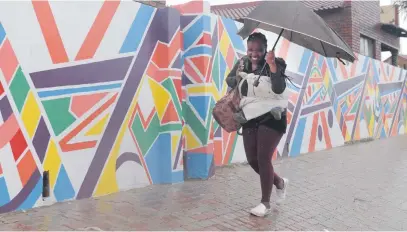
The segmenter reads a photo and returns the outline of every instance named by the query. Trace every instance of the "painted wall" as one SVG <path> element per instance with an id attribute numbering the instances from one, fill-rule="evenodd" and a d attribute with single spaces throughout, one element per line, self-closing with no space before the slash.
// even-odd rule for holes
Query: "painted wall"
<path id="1" fill-rule="evenodd" d="M 245 52 L 245 43 L 236 34 L 241 24 L 209 14 L 207 3 L 195 2 L 173 8 L 157 9 L 130 1 L 2 1 L 0 8 L 0 213 L 35 207 L 59 201 L 101 196 L 122 190 L 154 184 L 183 182 L 185 177 L 206 179 L 214 174 L 214 166 L 245 161 L 242 137 L 222 131 L 212 118 L 211 109 L 215 103 L 227 90 L 224 79 L 234 64 Z M 289 106 L 289 128 L 273 158 L 297 155 L 342 145 L 347 141 L 370 137 L 383 138 L 406 133 L 407 93 L 405 79 L 406 71 L 362 56 L 355 63 L 344 66 L 333 59 L 327 59 L 282 39 L 277 48 L 277 55 L 286 59 L 288 66 L 288 74 L 299 88 L 290 85 L 291 96 Z M 42 172 L 50 171 L 51 197 L 42 201 Z M 270 47 L 277 36 L 268 32 Z"/>

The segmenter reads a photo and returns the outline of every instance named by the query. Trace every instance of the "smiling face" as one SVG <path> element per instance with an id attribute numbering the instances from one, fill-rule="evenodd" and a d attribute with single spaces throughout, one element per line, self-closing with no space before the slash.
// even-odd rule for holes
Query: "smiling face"
<path id="1" fill-rule="evenodd" d="M 265 52 L 265 47 L 261 42 L 257 40 L 252 40 L 254 41 L 249 41 L 247 45 L 247 54 L 250 60 L 253 64 L 258 64 L 264 56 L 266 51 Z"/>

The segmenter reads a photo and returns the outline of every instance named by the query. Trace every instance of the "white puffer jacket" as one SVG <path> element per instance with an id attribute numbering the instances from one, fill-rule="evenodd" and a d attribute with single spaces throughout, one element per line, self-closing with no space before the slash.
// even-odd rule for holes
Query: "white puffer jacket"
<path id="1" fill-rule="evenodd" d="M 261 76 L 259 80 L 259 84 L 256 88 L 253 84 L 258 77 L 258 75 L 252 74 L 254 73 L 249 74 L 242 72 L 239 74 L 242 78 L 242 81 L 240 81 L 239 86 L 239 91 L 241 98 L 240 104 L 240 108 L 242 109 L 247 120 L 251 120 L 267 113 L 272 109 L 278 107 L 287 108 L 288 104 L 288 89 L 286 88 L 282 94 L 275 94 L 272 90 L 272 84 L 269 76 Z M 245 81 L 246 80 L 248 84 L 248 89 L 247 96 L 242 96 L 242 86 Z"/>

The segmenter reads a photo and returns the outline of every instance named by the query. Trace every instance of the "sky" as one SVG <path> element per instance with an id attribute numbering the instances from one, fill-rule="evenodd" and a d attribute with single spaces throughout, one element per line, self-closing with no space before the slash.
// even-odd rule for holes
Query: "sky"
<path id="1" fill-rule="evenodd" d="M 210 4 L 211 5 L 218 5 L 236 3 L 245 2 L 249 2 L 253 0 L 207 0 Z M 401 50 L 400 48 L 400 53 L 403 54 L 407 54 L 407 38 L 402 38 L 400 44 Z M 170 5 L 182 4 L 183 3 L 191 1 L 189 0 L 167 0 L 167 4 Z M 401 14 L 399 19 L 401 27 L 407 29 L 407 17 L 405 17 Z M 392 0 L 380 0 L 380 5 L 388 5 L 392 4 Z M 388 54 L 383 54 L 382 60 L 391 55 Z"/>

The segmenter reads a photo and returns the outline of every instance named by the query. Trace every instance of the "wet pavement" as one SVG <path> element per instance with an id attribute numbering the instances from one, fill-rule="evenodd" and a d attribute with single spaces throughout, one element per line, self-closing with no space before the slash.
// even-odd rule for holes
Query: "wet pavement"
<path id="1" fill-rule="evenodd" d="M 248 210 L 260 201 L 259 177 L 246 165 L 237 165 L 218 169 L 215 176 L 207 181 L 190 181 L 183 184 L 154 186 L 123 192 L 95 199 L 87 199 L 62 203 L 21 212 L 16 212 L 0 215 L 0 230 L 177 230 L 302 230 L 407 230 L 407 135 L 394 138 L 352 145 L 278 161 L 275 166 L 278 173 L 289 178 L 290 184 L 286 202 L 283 206 L 273 205 L 273 214 L 265 218 L 256 218 L 248 214 Z"/>

